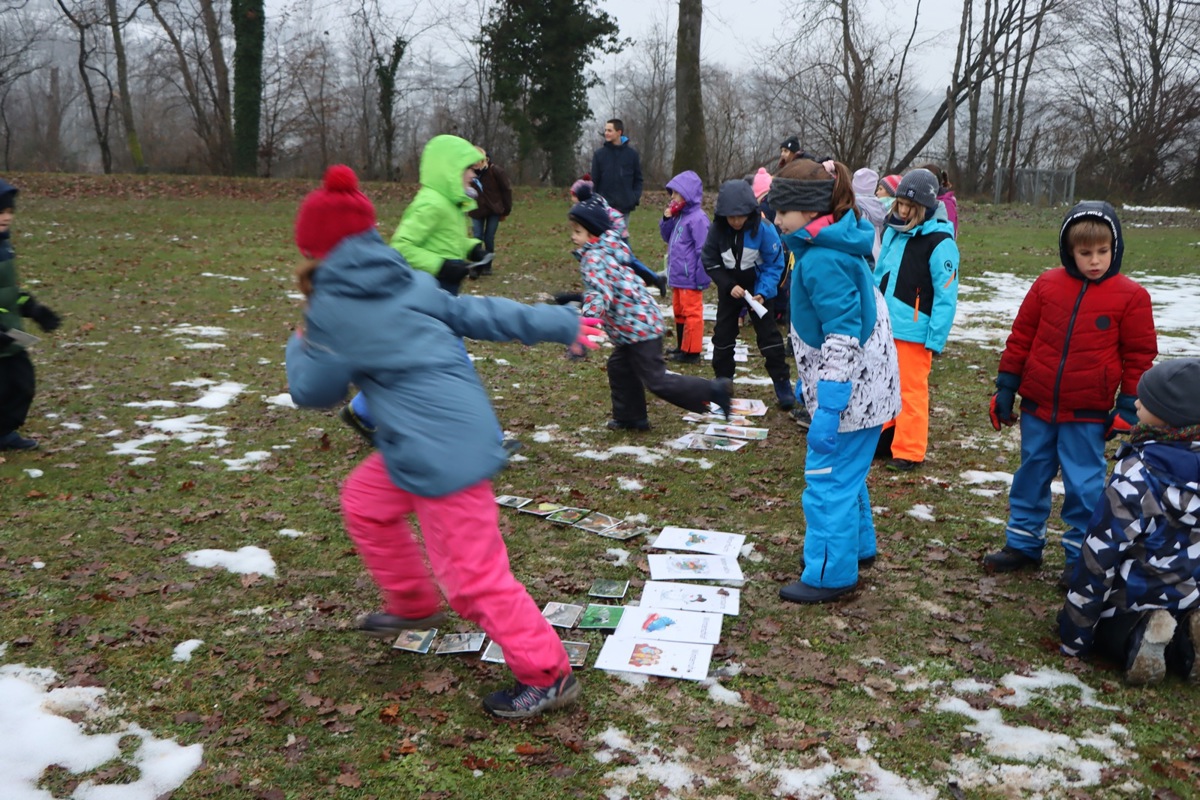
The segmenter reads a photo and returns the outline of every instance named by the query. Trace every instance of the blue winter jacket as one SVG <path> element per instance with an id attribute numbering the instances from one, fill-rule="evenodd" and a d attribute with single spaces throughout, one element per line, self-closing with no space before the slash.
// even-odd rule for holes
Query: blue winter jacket
<path id="1" fill-rule="evenodd" d="M 639 154 L 628 142 L 628 138 L 623 136 L 618 145 L 607 142 L 594 152 L 590 171 L 595 192 L 603 196 L 611 206 L 626 216 L 639 205 L 643 187 L 643 179 Z"/>
<path id="2" fill-rule="evenodd" d="M 859 219 L 853 210 L 849 210 L 836 222 L 831 214 L 818 218 L 805 227 L 784 237 L 783 242 L 794 255 L 790 300 L 791 323 L 798 336 L 810 347 L 820 349 L 829 335 L 840 335 L 856 339 L 860 347 L 868 339 L 876 324 L 875 286 L 865 260 L 872 252 L 875 228 L 865 219 Z"/>
<path id="3" fill-rule="evenodd" d="M 940 353 L 946 344 L 955 316 L 958 291 L 959 252 L 954 237 L 954 229 L 950 222 L 935 218 L 926 221 L 910 231 L 902 232 L 890 226 L 885 227 L 874 273 L 874 279 L 886 301 L 890 312 L 894 336 L 898 340 L 921 344 L 935 353 Z"/>
<path id="4" fill-rule="evenodd" d="M 784 251 L 776 229 L 760 215 L 758 203 L 750 186 L 744 180 L 736 179 L 725 182 L 719 190 L 712 223 L 701 255 L 702 264 L 717 285 L 721 296 L 726 296 L 736 284 L 767 301 L 773 299 L 776 295 L 784 267 Z M 730 216 L 746 216 L 747 220 L 741 229 L 735 231 L 726 220 Z"/>
<path id="5" fill-rule="evenodd" d="M 414 269 L 373 230 L 344 240 L 317 267 L 305 316 L 304 335 L 291 338 L 287 347 L 286 368 L 292 398 L 299 406 L 326 408 L 345 398 L 349 383 L 357 384 L 366 398 L 378 428 L 374 442 L 384 458 L 390 478 L 400 488 L 428 498 L 452 494 L 494 475 L 506 462 L 496 433 L 498 423 L 485 390 L 471 364 L 463 357 L 460 337 L 498 341 L 517 340 L 530 345 L 544 340 L 572 344 L 578 335 L 579 318 L 572 309 L 556 306 L 527 306 L 505 298 L 454 296 L 440 289 L 435 277 Z"/>
<path id="6" fill-rule="evenodd" d="M 1083 656 L 1093 647 L 1095 626 L 1101 618 L 1153 609 L 1166 609 L 1176 613 L 1197 607 L 1200 594 L 1200 441 L 1149 441 L 1122 444 L 1116 455 L 1117 464 L 1093 515 L 1058 623 L 1064 653 Z"/>
<path id="7" fill-rule="evenodd" d="M 691 170 L 678 174 L 666 184 L 666 189 L 678 192 L 685 201 L 684 208 L 672 217 L 664 217 L 660 222 L 660 233 L 664 241 L 668 243 L 667 256 L 668 282 L 672 288 L 704 290 L 712 282 L 701 261 L 701 255 L 710 227 L 710 222 L 701 205 L 703 198 L 703 185 L 699 176 Z"/>

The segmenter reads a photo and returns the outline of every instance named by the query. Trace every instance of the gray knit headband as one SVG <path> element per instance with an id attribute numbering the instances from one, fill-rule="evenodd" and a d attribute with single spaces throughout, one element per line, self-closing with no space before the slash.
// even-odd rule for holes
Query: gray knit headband
<path id="1" fill-rule="evenodd" d="M 806 180 L 777 178 L 772 181 L 767 200 L 771 208 L 778 212 L 795 210 L 802 211 L 827 212 L 832 210 L 833 204 L 832 196 L 835 183 L 834 179 L 824 180 Z"/>

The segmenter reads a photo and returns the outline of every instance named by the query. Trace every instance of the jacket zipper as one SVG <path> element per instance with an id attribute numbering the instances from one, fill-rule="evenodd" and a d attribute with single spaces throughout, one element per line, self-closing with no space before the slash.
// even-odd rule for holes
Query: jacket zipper
<path id="1" fill-rule="evenodd" d="M 1051 420 L 1052 424 L 1058 424 L 1058 411 L 1061 380 L 1064 369 L 1075 322 L 1079 308 L 1088 287 L 1088 281 L 1085 280 L 1076 300 L 1070 317 L 1059 366 L 1056 375 L 1054 387 Z"/>
<path id="2" fill-rule="evenodd" d="M 920 296 L 920 291 L 918 288 L 915 293 L 915 298 L 913 320 L 914 323 L 919 322 Z"/>

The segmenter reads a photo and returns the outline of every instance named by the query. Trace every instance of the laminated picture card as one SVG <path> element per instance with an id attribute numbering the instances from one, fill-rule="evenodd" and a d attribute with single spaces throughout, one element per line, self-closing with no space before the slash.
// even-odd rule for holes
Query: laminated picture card
<path id="1" fill-rule="evenodd" d="M 645 583 L 639 605 L 650 607 L 717 613 L 734 616 L 739 615 L 740 605 L 740 590 L 735 588 L 700 584 L 692 584 L 650 580 Z"/>
<path id="2" fill-rule="evenodd" d="M 660 549 L 730 556 L 736 559 L 745 541 L 745 535 L 725 532 L 666 526 L 650 546 Z"/>

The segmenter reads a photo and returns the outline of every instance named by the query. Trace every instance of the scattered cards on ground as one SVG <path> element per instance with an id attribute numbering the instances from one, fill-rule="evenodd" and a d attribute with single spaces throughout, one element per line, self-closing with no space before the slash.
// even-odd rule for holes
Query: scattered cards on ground
<path id="1" fill-rule="evenodd" d="M 704 434 L 689 433 L 669 442 L 669 446 L 680 449 L 737 451 L 747 444 L 747 440 L 724 437 L 708 436 Z"/>
<path id="2" fill-rule="evenodd" d="M 623 598 L 628 590 L 629 580 L 624 580 L 596 579 L 590 587 L 588 594 L 593 597 L 614 598 Z"/>
<path id="3" fill-rule="evenodd" d="M 757 399 L 735 398 L 731 400 L 731 414 L 750 417 L 757 416 L 764 416 L 767 412 L 768 408 L 763 401 Z M 710 403 L 710 412 L 714 414 L 722 413 L 720 409 L 715 403 Z"/>
<path id="4" fill-rule="evenodd" d="M 624 606 L 614 606 L 595 604 L 588 604 L 578 624 L 579 629 L 612 629 L 616 628 L 621 619 L 624 612 Z"/>
<path id="5" fill-rule="evenodd" d="M 393 644 L 393 648 L 401 650 L 423 654 L 427 653 L 438 631 L 436 629 L 402 631 Z"/>
<path id="6" fill-rule="evenodd" d="M 483 633 L 459 633 L 443 635 L 435 652 L 439 654 L 448 654 L 470 652 L 478 652 L 483 646 L 487 636 Z"/>
<path id="7" fill-rule="evenodd" d="M 738 615 L 740 606 L 740 589 L 716 586 L 658 581 L 651 580 L 645 583 L 640 603 L 641 606 Z"/>
<path id="8" fill-rule="evenodd" d="M 568 525 L 575 525 L 589 515 L 590 511 L 587 509 L 568 507 L 564 507 L 546 516 L 546 519 L 551 522 Z"/>
<path id="9" fill-rule="evenodd" d="M 505 660 L 502 650 L 495 641 L 490 641 L 481 656 L 481 661 L 504 664 Z"/>
<path id="10" fill-rule="evenodd" d="M 720 555 L 726 555 L 736 558 L 745 540 L 745 535 L 725 532 L 667 526 L 654 541 L 651 546 L 661 549 L 674 550 Z"/>
<path id="11" fill-rule="evenodd" d="M 575 523 L 575 526 L 587 531 L 595 533 L 599 533 L 622 522 L 621 519 L 605 514 L 593 511 Z"/>
<path id="12" fill-rule="evenodd" d="M 572 628 L 583 612 L 583 607 L 579 605 L 554 602 L 548 602 L 541 613 L 553 627 Z"/>
<path id="13" fill-rule="evenodd" d="M 623 541 L 628 540 L 640 535 L 649 534 L 652 529 L 625 521 L 605 530 L 597 532 L 599 536 Z"/>
<path id="14" fill-rule="evenodd" d="M 703 433 L 708 436 L 728 437 L 751 440 L 766 440 L 768 433 L 768 429 L 764 428 L 723 424 L 709 424 Z"/>
<path id="15" fill-rule="evenodd" d="M 729 419 L 725 420 L 724 415 L 720 413 L 714 413 L 702 414 L 694 412 L 689 412 L 682 415 L 682 419 L 687 422 L 702 424 L 721 424 L 734 425 L 742 427 L 752 427 L 753 425 L 746 417 L 737 415 L 731 415 Z"/>
<path id="16" fill-rule="evenodd" d="M 545 517 L 555 512 L 566 509 L 567 507 L 559 504 L 547 502 L 540 502 L 538 503 L 525 505 L 519 508 L 520 512 Z"/>
<path id="17" fill-rule="evenodd" d="M 563 645 L 568 655 L 569 663 L 572 667 L 581 667 L 585 665 L 586 657 L 587 653 L 590 648 L 590 644 L 585 642 L 569 641 L 563 641 Z"/>
<path id="18" fill-rule="evenodd" d="M 652 580 L 743 580 L 743 573 L 736 559 L 725 556 L 683 553 L 670 553 L 668 554 L 650 554 L 648 558 Z"/>
<path id="19" fill-rule="evenodd" d="M 663 641 L 640 638 L 627 638 L 615 636 L 608 636 L 594 664 L 595 668 L 629 673 L 648 674 L 692 680 L 706 679 L 714 645 Z"/>
<path id="20" fill-rule="evenodd" d="M 495 498 L 498 505 L 515 508 L 520 508 L 532 502 L 532 498 L 525 498 L 512 495 L 500 495 Z"/>
<path id="21" fill-rule="evenodd" d="M 717 613 L 698 612 L 676 609 L 633 606 L 627 607 L 614 633 L 615 637 L 632 638 L 648 638 L 658 640 L 707 644 L 718 644 L 724 615 Z"/>

